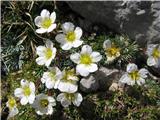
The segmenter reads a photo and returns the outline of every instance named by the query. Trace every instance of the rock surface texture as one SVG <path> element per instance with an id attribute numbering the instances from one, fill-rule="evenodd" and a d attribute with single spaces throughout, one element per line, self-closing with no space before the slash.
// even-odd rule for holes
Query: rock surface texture
<path id="1" fill-rule="evenodd" d="M 69 1 L 66 3 L 68 3 L 72 10 L 76 12 L 84 18 L 81 27 L 85 28 L 86 27 L 85 23 L 87 23 L 84 21 L 89 21 L 91 26 L 92 25 L 97 24 L 103 25 L 112 30 L 118 33 L 126 34 L 132 39 L 137 41 L 139 45 L 144 46 L 148 43 L 160 43 L 160 1 L 154 1 L 156 2 L 150 1 L 125 1 L 127 2 L 121 1 Z"/>
<path id="2" fill-rule="evenodd" d="M 123 72 L 116 69 L 109 69 L 105 67 L 100 67 L 98 71 L 97 71 L 92 75 L 89 76 L 85 78 L 82 78 L 80 82 L 80 90 L 87 93 L 90 92 L 94 92 L 98 90 L 108 90 L 110 86 L 111 86 L 113 82 L 116 83 L 118 83 L 120 77 L 122 76 Z"/>

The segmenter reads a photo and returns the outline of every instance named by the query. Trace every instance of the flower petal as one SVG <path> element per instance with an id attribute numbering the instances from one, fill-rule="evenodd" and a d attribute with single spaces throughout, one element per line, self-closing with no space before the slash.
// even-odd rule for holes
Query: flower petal
<path id="1" fill-rule="evenodd" d="M 111 48 L 111 41 L 108 39 L 104 41 L 103 46 L 104 49 Z"/>
<path id="2" fill-rule="evenodd" d="M 52 49 L 52 59 L 54 59 L 56 55 L 57 50 L 54 46 Z"/>
<path id="3" fill-rule="evenodd" d="M 30 90 L 34 93 L 35 91 L 35 84 L 32 82 L 30 82 L 29 85 Z"/>
<path id="4" fill-rule="evenodd" d="M 48 29 L 40 28 L 36 30 L 36 34 L 37 33 L 41 34 L 47 32 L 47 30 Z"/>
<path id="5" fill-rule="evenodd" d="M 66 23 L 62 24 L 62 29 L 64 33 L 71 32 L 69 31 L 74 31 L 74 27 L 73 23 L 69 22 L 64 22 Z"/>
<path id="6" fill-rule="evenodd" d="M 129 63 L 127 66 L 127 70 L 125 70 L 129 73 L 133 71 L 136 71 L 138 69 L 136 64 L 132 63 Z"/>
<path id="7" fill-rule="evenodd" d="M 48 33 L 54 30 L 55 29 L 57 25 L 55 24 L 51 24 L 51 25 L 47 30 Z"/>
<path id="8" fill-rule="evenodd" d="M 61 79 L 62 78 L 62 74 L 61 70 L 57 67 L 55 67 L 56 71 L 56 77 L 57 79 Z"/>
<path id="9" fill-rule="evenodd" d="M 43 9 L 40 14 L 42 18 L 43 17 L 49 17 L 50 16 L 50 12 L 48 10 L 44 9 Z"/>
<path id="10" fill-rule="evenodd" d="M 48 79 L 48 81 L 47 79 L 45 84 L 48 89 L 50 89 L 54 88 L 55 83 L 56 82 L 52 80 L 52 81 Z"/>
<path id="11" fill-rule="evenodd" d="M 82 49 L 81 50 L 81 54 L 86 54 L 84 53 L 91 54 L 92 53 L 92 49 L 91 46 L 87 45 L 83 45 Z"/>
<path id="12" fill-rule="evenodd" d="M 140 78 L 136 81 L 138 85 L 141 85 L 145 83 L 145 79 L 141 78 Z"/>
<path id="13" fill-rule="evenodd" d="M 74 53 L 76 54 L 71 54 L 70 58 L 74 63 L 79 64 L 80 62 L 80 54 L 78 53 Z"/>
<path id="14" fill-rule="evenodd" d="M 69 107 L 67 106 L 71 105 L 71 101 L 70 101 L 66 99 L 65 99 L 61 101 L 62 106 L 65 107 Z"/>
<path id="15" fill-rule="evenodd" d="M 132 86 L 135 85 L 135 80 L 131 80 L 131 78 L 127 83 L 127 84 Z"/>
<path id="16" fill-rule="evenodd" d="M 49 59 L 45 62 L 45 66 L 48 67 L 49 67 L 50 63 L 51 65 L 52 59 L 53 58 Z"/>
<path id="17" fill-rule="evenodd" d="M 45 83 L 48 78 L 49 74 L 49 72 L 44 72 L 42 77 L 41 80 L 42 83 Z"/>
<path id="18" fill-rule="evenodd" d="M 48 95 L 49 106 L 55 106 L 56 104 L 56 102 L 54 98 L 49 96 Z"/>
<path id="19" fill-rule="evenodd" d="M 36 110 L 36 113 L 39 115 L 45 115 L 43 113 L 38 110 Z"/>
<path id="20" fill-rule="evenodd" d="M 54 12 L 52 12 L 50 16 L 50 18 L 52 21 L 52 23 L 54 23 L 56 19 L 56 13 Z"/>
<path id="21" fill-rule="evenodd" d="M 89 75 L 89 71 L 88 70 L 85 66 L 86 65 L 80 64 L 76 66 L 76 72 L 80 74 L 80 75 L 85 77 Z"/>
<path id="22" fill-rule="evenodd" d="M 61 48 L 64 50 L 68 50 L 72 48 L 72 44 L 70 43 L 66 43 L 63 45 L 61 45 Z"/>
<path id="23" fill-rule="evenodd" d="M 92 64 L 86 66 L 86 69 L 90 72 L 94 72 L 98 70 L 98 68 L 96 64 L 92 63 Z"/>
<path id="24" fill-rule="evenodd" d="M 43 18 L 41 16 L 37 16 L 34 20 L 35 24 L 37 27 L 41 27 L 41 25 Z"/>
<path id="25" fill-rule="evenodd" d="M 112 57 L 108 56 L 107 57 L 107 61 L 108 63 L 112 62 L 117 58 L 114 56 L 110 56 Z"/>
<path id="26" fill-rule="evenodd" d="M 53 109 L 52 106 L 48 106 L 48 110 L 46 114 L 49 115 L 51 115 L 53 113 Z"/>
<path id="27" fill-rule="evenodd" d="M 55 38 L 57 42 L 62 44 L 62 45 L 66 43 L 65 36 L 64 34 L 58 34 L 58 36 L 57 34 Z"/>
<path id="28" fill-rule="evenodd" d="M 47 60 L 43 57 L 38 57 L 36 60 L 37 64 L 40 65 L 44 65 L 46 61 Z"/>
<path id="29" fill-rule="evenodd" d="M 29 84 L 29 82 L 27 80 L 23 79 L 21 81 L 21 86 L 23 87 Z"/>
<path id="30" fill-rule="evenodd" d="M 77 48 L 78 47 L 81 45 L 82 45 L 83 41 L 79 40 L 75 40 L 73 43 L 73 47 Z"/>
<path id="31" fill-rule="evenodd" d="M 73 93 L 77 91 L 78 87 L 77 85 L 67 82 L 63 82 L 61 81 L 58 86 L 58 89 L 62 92 Z"/>
<path id="32" fill-rule="evenodd" d="M 153 66 L 157 64 L 155 58 L 151 56 L 147 59 L 147 65 L 149 66 Z"/>
<path id="33" fill-rule="evenodd" d="M 148 70 L 144 68 L 143 68 L 139 70 L 139 73 L 142 78 L 146 78 L 148 73 Z"/>
<path id="34" fill-rule="evenodd" d="M 64 93 L 60 93 L 57 97 L 57 101 L 60 101 L 64 99 L 65 95 Z"/>
<path id="35" fill-rule="evenodd" d="M 8 118 L 14 117 L 17 113 L 18 115 L 19 109 L 18 111 L 17 107 L 14 107 L 12 110 L 11 108 Z"/>
<path id="36" fill-rule="evenodd" d="M 83 99 L 81 94 L 80 93 L 76 93 L 75 96 L 75 101 L 74 99 L 73 103 L 75 106 L 80 106 L 81 103 Z"/>
<path id="37" fill-rule="evenodd" d="M 45 52 L 46 48 L 45 46 L 38 46 L 36 49 L 36 54 L 38 54 L 40 56 L 45 56 L 44 50 Z"/>
<path id="38" fill-rule="evenodd" d="M 81 38 L 82 34 L 82 29 L 80 27 L 76 27 L 76 30 L 75 28 L 74 32 L 76 36 L 76 39 L 80 40 L 79 39 Z"/>
<path id="39" fill-rule="evenodd" d="M 149 44 L 147 47 L 147 51 L 146 52 L 148 56 L 152 56 L 152 55 L 154 48 L 156 48 L 158 44 Z"/>
<path id="40" fill-rule="evenodd" d="M 45 44 L 47 48 L 53 48 L 53 42 L 50 40 L 46 40 Z"/>
<path id="41" fill-rule="evenodd" d="M 32 104 L 33 104 L 33 103 L 35 99 L 35 94 L 31 94 L 28 98 L 29 103 Z"/>
<path id="42" fill-rule="evenodd" d="M 98 62 L 102 59 L 102 55 L 98 52 L 92 52 L 91 56 L 92 58 L 93 63 L 94 62 Z"/>
<path id="43" fill-rule="evenodd" d="M 122 76 L 119 81 L 121 83 L 128 83 L 126 82 L 130 79 L 127 73 L 126 73 L 123 75 Z"/>
<path id="44" fill-rule="evenodd" d="M 28 101 L 27 97 L 23 96 L 25 97 L 22 97 L 20 101 L 21 105 L 25 105 L 29 102 Z"/>
<path id="45" fill-rule="evenodd" d="M 14 94 L 15 96 L 20 98 L 24 96 L 23 93 L 23 89 L 21 88 L 16 88 L 14 92 Z"/>

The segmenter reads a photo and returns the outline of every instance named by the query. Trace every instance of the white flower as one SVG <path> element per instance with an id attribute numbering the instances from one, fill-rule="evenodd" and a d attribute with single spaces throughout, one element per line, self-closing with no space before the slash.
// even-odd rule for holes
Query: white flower
<path id="1" fill-rule="evenodd" d="M 33 108 L 35 108 L 35 110 L 38 115 L 42 115 L 46 114 L 47 115 L 51 115 L 53 112 L 53 106 L 57 105 L 56 104 L 55 99 L 53 97 L 45 95 L 46 94 L 40 94 L 38 95 L 37 95 L 35 100 L 33 104 L 32 105 Z"/>
<path id="2" fill-rule="evenodd" d="M 19 88 L 15 89 L 14 94 L 16 97 L 20 98 L 20 103 L 23 105 L 25 105 L 29 102 L 31 104 L 34 102 L 35 98 L 35 86 L 33 82 L 29 82 L 26 80 L 22 79 L 21 82 L 21 88 Z"/>
<path id="3" fill-rule="evenodd" d="M 111 62 L 116 59 L 116 58 L 120 56 L 120 49 L 113 44 L 110 40 L 105 40 L 103 44 L 103 48 L 104 48 L 107 59 L 107 62 Z"/>
<path id="4" fill-rule="evenodd" d="M 34 21 L 36 26 L 39 28 L 36 30 L 36 32 L 41 34 L 47 32 L 49 33 L 50 32 L 54 29 L 56 28 L 56 24 L 54 23 L 56 18 L 56 13 L 54 12 L 53 11 L 50 15 L 50 12 L 48 10 L 44 9 L 43 9 L 40 14 L 40 16 L 37 16 Z"/>
<path id="5" fill-rule="evenodd" d="M 44 73 L 41 79 L 42 83 L 46 83 L 45 84 L 48 89 L 53 89 L 51 88 L 57 89 L 59 83 L 62 77 L 62 72 L 58 69 L 60 68 L 55 67 L 51 67 L 51 69 L 50 67 L 48 72 L 44 72 Z"/>
<path id="6" fill-rule="evenodd" d="M 81 40 L 80 39 L 82 35 L 82 29 L 80 27 L 76 27 L 75 29 L 75 27 L 72 23 L 68 22 L 64 23 L 62 26 L 63 34 L 58 34 L 55 38 L 57 41 L 58 42 L 61 44 L 61 48 L 64 50 L 68 50 L 72 48 L 72 47 L 76 48 L 80 46 L 81 44 L 82 46 L 83 41 Z"/>
<path id="7" fill-rule="evenodd" d="M 160 68 L 160 45 L 156 44 L 149 44 L 147 47 L 147 51 L 146 52 L 148 56 L 147 63 L 148 66 L 154 66 L 158 68 L 159 66 Z"/>
<path id="8" fill-rule="evenodd" d="M 84 45 L 81 50 L 81 53 L 76 53 L 71 55 L 70 58 L 74 63 L 79 64 L 76 67 L 76 72 L 80 74 L 82 76 L 88 76 L 90 72 L 91 73 L 94 72 L 98 70 L 97 64 L 96 63 L 100 61 L 102 58 L 102 57 L 99 52 L 92 51 L 92 50 L 91 46 L 87 45 Z"/>
<path id="9" fill-rule="evenodd" d="M 58 89 L 62 92 L 73 93 L 77 91 L 78 88 L 77 81 L 80 79 L 76 76 L 75 71 L 76 70 L 72 69 L 70 70 L 63 70 L 62 73 L 62 78 L 59 83 L 58 85 Z"/>
<path id="10" fill-rule="evenodd" d="M 6 104 L 6 105 L 9 109 L 9 114 L 8 118 L 13 117 L 17 114 L 19 113 L 17 112 L 19 112 L 17 108 L 16 101 L 13 97 L 10 97 Z"/>
<path id="11" fill-rule="evenodd" d="M 81 103 L 83 99 L 81 94 L 79 93 L 62 93 L 57 96 L 57 101 L 60 101 L 62 106 L 65 107 L 69 107 L 67 106 L 71 105 L 72 102 L 75 106 L 80 106 Z"/>
<path id="12" fill-rule="evenodd" d="M 48 67 L 51 63 L 54 58 L 55 58 L 56 52 L 57 51 L 55 47 L 53 47 L 53 43 L 49 40 L 47 40 L 46 43 L 46 47 L 44 46 L 39 46 L 36 48 L 36 52 L 39 56 L 36 60 L 37 64 L 40 65 L 44 65 Z"/>
<path id="13" fill-rule="evenodd" d="M 129 63 L 127 66 L 127 71 L 126 69 L 127 72 L 120 78 L 120 82 L 123 83 L 125 83 L 129 85 L 134 85 L 136 83 L 139 85 L 141 85 L 145 83 L 145 78 L 147 77 L 148 71 L 144 68 L 143 68 L 138 71 L 137 65 L 136 65 L 133 63 Z"/>

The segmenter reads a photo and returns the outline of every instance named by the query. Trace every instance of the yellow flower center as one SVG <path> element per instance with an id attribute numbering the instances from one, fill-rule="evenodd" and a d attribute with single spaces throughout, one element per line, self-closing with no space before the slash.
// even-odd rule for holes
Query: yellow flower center
<path id="1" fill-rule="evenodd" d="M 70 69 L 72 70 L 65 71 L 65 73 L 62 79 L 63 81 L 71 83 L 76 84 L 76 81 L 75 81 L 69 78 L 72 77 L 76 77 L 75 74 L 75 73 L 74 69 Z M 77 79 L 78 79 L 78 78 L 77 77 Z"/>
<path id="2" fill-rule="evenodd" d="M 152 56 L 155 58 L 160 58 L 160 52 L 156 47 L 153 51 Z"/>
<path id="3" fill-rule="evenodd" d="M 9 108 L 13 108 L 16 104 L 16 102 L 14 98 L 12 98 L 14 97 L 10 98 L 8 102 L 9 106 Z"/>
<path id="4" fill-rule="evenodd" d="M 47 48 L 45 52 L 46 58 L 49 59 L 52 57 L 52 50 L 49 48 Z"/>
<path id="5" fill-rule="evenodd" d="M 49 18 L 44 18 L 44 19 L 41 24 L 42 27 L 46 29 L 50 27 L 52 23 L 52 20 Z"/>
<path id="6" fill-rule="evenodd" d="M 55 77 L 56 73 L 55 71 L 51 71 L 49 74 L 49 75 L 52 80 L 56 80 L 55 79 L 56 75 Z"/>
<path id="7" fill-rule="evenodd" d="M 140 76 L 139 75 L 138 71 L 134 71 L 130 73 L 129 72 L 129 76 L 130 76 L 132 80 L 138 80 Z"/>
<path id="8" fill-rule="evenodd" d="M 75 40 L 76 36 L 74 32 L 68 32 L 66 36 L 66 39 L 70 42 L 76 41 Z"/>
<path id="9" fill-rule="evenodd" d="M 72 93 L 65 93 L 65 97 L 70 101 L 74 100 L 75 98 L 74 94 Z"/>
<path id="10" fill-rule="evenodd" d="M 111 56 L 117 57 L 117 55 L 120 51 L 121 50 L 113 45 L 111 48 L 106 49 L 106 51 L 107 55 L 113 57 Z"/>
<path id="11" fill-rule="evenodd" d="M 92 63 L 92 59 L 90 55 L 88 54 L 82 54 L 80 58 L 80 63 L 83 64 L 88 65 Z"/>
<path id="12" fill-rule="evenodd" d="M 47 99 L 43 99 L 41 100 L 40 101 L 40 105 L 43 107 L 47 107 L 49 103 Z"/>
<path id="13" fill-rule="evenodd" d="M 30 90 L 29 86 L 26 86 L 23 88 L 23 92 L 25 96 L 29 96 L 31 94 L 31 90 Z"/>

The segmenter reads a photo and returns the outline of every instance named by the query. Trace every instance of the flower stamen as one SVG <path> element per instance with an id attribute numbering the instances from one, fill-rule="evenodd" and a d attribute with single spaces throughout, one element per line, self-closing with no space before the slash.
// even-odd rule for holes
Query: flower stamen
<path id="1" fill-rule="evenodd" d="M 45 52 L 46 58 L 49 59 L 52 57 L 52 50 L 49 48 L 47 48 Z"/>
<path id="2" fill-rule="evenodd" d="M 29 86 L 25 86 L 23 89 L 24 94 L 25 96 L 29 96 L 31 94 L 31 90 L 30 90 Z"/>
<path id="3" fill-rule="evenodd" d="M 8 102 L 10 108 L 13 108 L 16 104 L 16 102 L 14 98 L 10 98 Z"/>
<path id="4" fill-rule="evenodd" d="M 49 18 L 44 18 L 44 20 L 43 20 L 41 25 L 42 27 L 47 29 L 48 28 L 51 26 L 52 22 L 53 21 Z"/>
<path id="5" fill-rule="evenodd" d="M 115 58 L 120 51 L 121 50 L 113 45 L 111 48 L 106 49 L 106 51 L 107 55 L 113 57 L 111 56 L 115 56 Z"/>
<path id="6" fill-rule="evenodd" d="M 138 80 L 140 76 L 139 75 L 138 71 L 134 71 L 130 73 L 129 74 L 132 80 Z"/>
<path id="7" fill-rule="evenodd" d="M 152 56 L 155 58 L 160 58 L 160 52 L 156 47 L 153 51 Z"/>
<path id="8" fill-rule="evenodd" d="M 40 101 L 40 105 L 43 107 L 47 107 L 49 103 L 47 99 L 43 99 L 41 100 Z"/>
<path id="9" fill-rule="evenodd" d="M 91 59 L 90 55 L 86 54 L 82 54 L 80 58 L 80 63 L 83 64 L 88 65 L 92 63 L 92 57 Z"/>
<path id="10" fill-rule="evenodd" d="M 66 35 L 66 39 L 70 42 L 76 41 L 75 40 L 76 36 L 74 32 L 68 32 Z"/>

